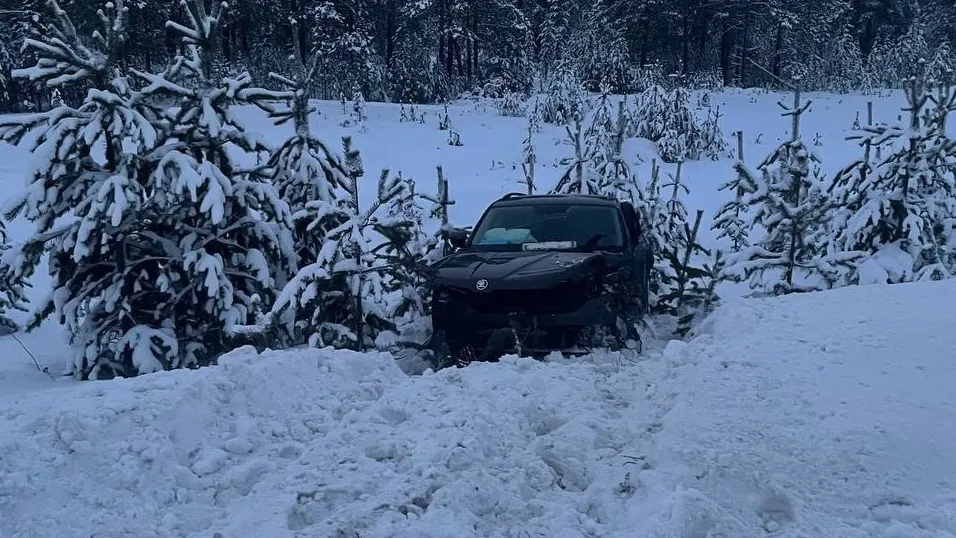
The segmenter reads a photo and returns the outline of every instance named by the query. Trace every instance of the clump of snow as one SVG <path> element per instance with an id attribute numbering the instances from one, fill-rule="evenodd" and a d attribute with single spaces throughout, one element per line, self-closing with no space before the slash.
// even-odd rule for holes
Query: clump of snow
<path id="1" fill-rule="evenodd" d="M 553 355 L 543 362 L 509 356 L 498 362 L 408 376 L 390 354 L 307 349 L 259 354 L 248 347 L 223 356 L 218 366 L 3 395 L 0 417 L 0 536 L 86 538 L 92 535 L 211 538 L 306 536 L 417 537 L 595 536 L 676 538 L 791 536 L 878 538 L 952 536 L 956 531 L 954 488 L 956 436 L 946 425 L 955 423 L 956 341 L 949 308 L 956 299 L 956 281 L 870 286 L 763 300 L 737 301 L 716 311 L 707 333 L 689 342 L 672 341 L 637 362 L 612 353 L 574 359 Z"/>
<path id="2" fill-rule="evenodd" d="M 903 282 L 912 278 L 912 269 L 915 264 L 914 258 L 908 253 L 902 250 L 898 243 L 885 245 L 862 263 L 857 269 L 859 285 L 884 284 L 891 282 Z"/>
<path id="3" fill-rule="evenodd" d="M 664 358 L 674 362 L 680 361 L 684 355 L 687 346 L 687 342 L 680 340 L 669 340 L 667 343 L 663 351 Z"/>

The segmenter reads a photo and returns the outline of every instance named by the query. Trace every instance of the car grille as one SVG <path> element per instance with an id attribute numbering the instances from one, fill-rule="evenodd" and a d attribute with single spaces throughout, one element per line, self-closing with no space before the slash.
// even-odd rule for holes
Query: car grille
<path id="1" fill-rule="evenodd" d="M 483 293 L 471 292 L 465 293 L 467 302 L 472 309 L 486 314 L 507 314 L 514 313 L 537 314 L 558 314 L 572 312 L 581 308 L 588 301 L 588 287 L 583 283 L 564 283 L 552 288 L 539 290 L 497 290 Z"/>

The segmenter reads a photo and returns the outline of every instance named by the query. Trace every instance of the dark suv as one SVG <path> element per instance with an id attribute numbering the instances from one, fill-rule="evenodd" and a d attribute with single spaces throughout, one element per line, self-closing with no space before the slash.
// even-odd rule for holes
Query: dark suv
<path id="1" fill-rule="evenodd" d="M 456 229 L 448 233 L 448 240 L 457 250 L 432 266 L 432 296 L 433 349 L 439 366 L 465 364 L 474 360 L 497 360 L 503 353 L 514 352 L 522 355 L 541 356 L 556 350 L 569 354 L 583 354 L 596 347 L 637 348 L 641 342 L 635 325 L 646 312 L 653 254 L 632 204 L 598 196 L 582 195 L 532 195 L 510 194 L 489 205 L 472 232 Z"/>

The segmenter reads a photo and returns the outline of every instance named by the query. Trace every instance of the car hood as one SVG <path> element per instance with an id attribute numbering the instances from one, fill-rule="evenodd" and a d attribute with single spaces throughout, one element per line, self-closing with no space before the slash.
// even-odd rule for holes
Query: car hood
<path id="1" fill-rule="evenodd" d="M 607 262 L 603 253 L 549 252 L 464 252 L 453 254 L 435 265 L 433 274 L 437 284 L 457 288 L 481 291 L 508 289 L 536 289 L 552 287 L 561 282 L 585 278 L 593 274 L 606 271 Z"/>

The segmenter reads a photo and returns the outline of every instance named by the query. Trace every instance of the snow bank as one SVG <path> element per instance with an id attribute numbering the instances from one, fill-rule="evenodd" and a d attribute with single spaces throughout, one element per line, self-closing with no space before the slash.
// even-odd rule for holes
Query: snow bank
<path id="1" fill-rule="evenodd" d="M 388 355 L 308 350 L 257 355 L 239 349 L 213 368 L 156 374 L 136 379 L 73 385 L 60 391 L 24 392 L 0 417 L 0 537 L 211 537 L 218 531 L 223 538 L 302 536 L 512 536 L 519 530 L 550 536 L 602 535 L 599 510 L 614 499 L 627 470 L 626 456 L 651 410 L 638 367 L 627 367 L 612 355 L 574 363 L 515 360 L 412 378 L 405 375 Z"/>
<path id="2" fill-rule="evenodd" d="M 662 535 L 701 538 L 713 536 L 740 537 L 766 535 L 791 537 L 890 538 L 951 537 L 956 535 L 956 396 L 956 333 L 953 329 L 956 300 L 956 280 L 930 283 L 861 287 L 775 299 L 741 301 L 716 313 L 707 333 L 673 354 L 683 389 L 662 418 L 655 451 L 662 470 L 658 507 L 633 518 L 647 521 L 671 514 L 673 525 Z"/>
<path id="3" fill-rule="evenodd" d="M 15 538 L 164 537 L 219 538 L 338 537 L 535 537 L 746 538 L 750 537 L 933 538 L 956 536 L 956 395 L 956 334 L 951 327 L 956 281 L 888 286 L 871 286 L 778 299 L 738 301 L 719 310 L 701 336 L 689 343 L 673 342 L 636 363 L 611 354 L 550 362 L 512 359 L 416 377 L 406 376 L 389 355 L 309 350 L 257 354 L 244 348 L 223 359 L 222 366 L 108 382 L 76 383 L 45 391 L 26 391 L 4 398 L 0 418 L 0 536 Z"/>

